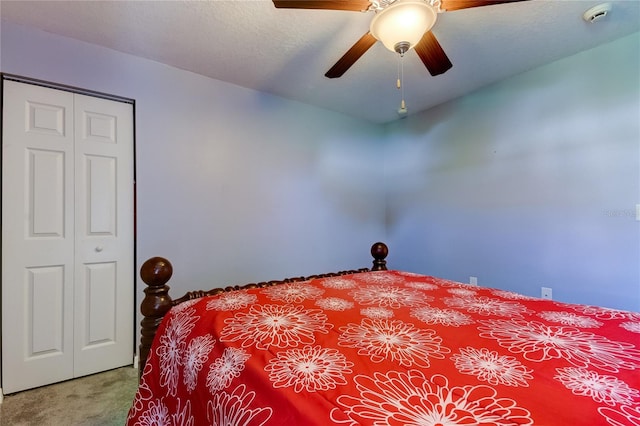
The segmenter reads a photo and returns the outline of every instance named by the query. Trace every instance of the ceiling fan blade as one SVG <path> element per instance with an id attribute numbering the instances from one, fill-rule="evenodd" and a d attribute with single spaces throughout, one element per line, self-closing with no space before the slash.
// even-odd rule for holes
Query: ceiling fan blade
<path id="1" fill-rule="evenodd" d="M 369 32 L 368 32 L 360 38 L 327 72 L 325 76 L 329 78 L 337 78 L 342 76 L 365 52 L 376 43 L 377 39 Z"/>
<path id="2" fill-rule="evenodd" d="M 516 2 L 525 1 L 529 0 L 441 0 L 441 9 L 447 11 L 452 11 L 462 9 L 478 7 L 494 5 Z"/>
<path id="3" fill-rule="evenodd" d="M 348 11 L 364 11 L 368 9 L 371 4 L 368 0 L 310 0 L 306 1 L 302 0 L 273 0 L 274 6 L 278 8 L 307 9 L 345 10 Z"/>
<path id="4" fill-rule="evenodd" d="M 452 68 L 452 64 L 434 35 L 431 31 L 427 31 L 423 36 L 419 43 L 414 48 L 414 49 L 432 76 L 440 75 Z"/>

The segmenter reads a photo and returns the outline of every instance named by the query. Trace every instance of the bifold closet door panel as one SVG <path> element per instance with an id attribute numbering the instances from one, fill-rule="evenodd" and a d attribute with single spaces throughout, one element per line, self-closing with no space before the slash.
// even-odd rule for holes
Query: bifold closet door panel
<path id="1" fill-rule="evenodd" d="M 9 393 L 70 378 L 73 373 L 73 308 L 74 264 L 74 163 L 73 94 L 56 90 L 9 81 L 4 82 L 2 177 L 2 375 L 4 392 Z"/>
<path id="2" fill-rule="evenodd" d="M 75 275 L 75 353 L 74 370 L 76 377 L 132 363 L 134 296 L 134 263 L 133 240 L 134 227 L 133 126 L 133 106 L 129 104 L 76 94 L 75 103 L 75 192 L 77 201 L 75 226 L 76 242 Z"/>

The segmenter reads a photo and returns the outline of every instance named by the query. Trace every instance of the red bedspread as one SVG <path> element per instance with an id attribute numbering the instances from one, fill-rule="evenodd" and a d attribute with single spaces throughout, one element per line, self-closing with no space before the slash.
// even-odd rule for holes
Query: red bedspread
<path id="1" fill-rule="evenodd" d="M 509 292 L 466 285 L 440 279 L 395 271 L 381 271 L 284 284 L 262 289 L 242 290 L 190 301 L 172 309 L 160 326 L 128 419 L 128 425 L 331 425 L 640 425 L 640 314 L 524 297 Z"/>

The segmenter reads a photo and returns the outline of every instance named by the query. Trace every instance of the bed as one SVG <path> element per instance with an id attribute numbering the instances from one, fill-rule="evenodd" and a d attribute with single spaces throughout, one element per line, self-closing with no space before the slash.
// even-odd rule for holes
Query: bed
<path id="1" fill-rule="evenodd" d="M 592 306 L 568 304 L 386 268 L 387 246 L 378 242 L 370 249 L 374 259 L 372 268 L 193 292 L 172 301 L 166 284 L 172 273 L 169 261 L 153 257 L 142 266 L 141 275 L 148 286 L 142 306 L 141 381 L 127 418 L 127 425 L 589 425 L 640 425 L 640 314 Z"/>

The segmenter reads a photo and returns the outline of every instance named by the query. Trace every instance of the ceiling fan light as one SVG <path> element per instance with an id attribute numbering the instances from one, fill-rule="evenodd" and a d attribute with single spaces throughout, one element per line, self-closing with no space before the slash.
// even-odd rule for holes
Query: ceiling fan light
<path id="1" fill-rule="evenodd" d="M 421 39 L 425 32 L 429 31 L 435 23 L 437 16 L 437 12 L 433 6 L 423 0 L 398 0 L 376 14 L 371 23 L 370 28 L 370 32 L 377 40 L 381 41 L 386 48 L 395 52 L 397 44 L 404 42 L 409 44 L 409 49 L 413 48 Z"/>

